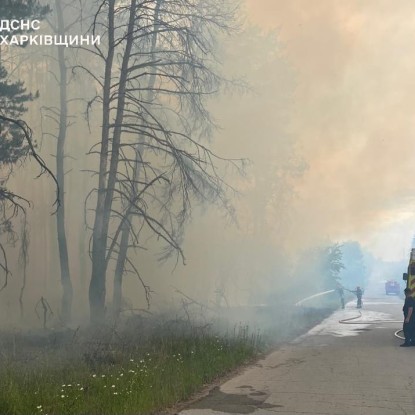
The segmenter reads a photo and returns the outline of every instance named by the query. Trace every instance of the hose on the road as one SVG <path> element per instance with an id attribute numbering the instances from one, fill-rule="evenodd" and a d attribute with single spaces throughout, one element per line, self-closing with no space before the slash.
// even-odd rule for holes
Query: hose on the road
<path id="1" fill-rule="evenodd" d="M 394 333 L 394 336 L 402 340 L 405 340 L 405 337 L 399 335 L 399 333 L 403 332 L 403 329 L 401 329 L 397 331 Z"/>
<path id="2" fill-rule="evenodd" d="M 402 323 L 402 321 L 400 320 L 387 320 L 379 319 L 367 321 L 357 322 L 351 322 L 351 320 L 354 320 L 362 317 L 362 314 L 359 310 L 359 315 L 345 319 L 339 320 L 339 323 L 344 324 L 369 324 L 388 323 Z"/>
<path id="3" fill-rule="evenodd" d="M 340 324 L 366 324 L 364 325 L 383 323 L 402 323 L 402 321 L 398 320 L 380 320 L 382 319 L 368 321 L 364 322 L 365 321 L 359 322 L 354 322 L 352 321 L 362 317 L 362 314 L 359 310 L 359 315 L 357 316 L 352 317 L 340 320 L 339 321 Z M 405 340 L 405 338 L 399 335 L 403 330 L 402 329 L 398 330 L 394 333 L 394 336 L 400 339 Z"/>
<path id="4" fill-rule="evenodd" d="M 387 323 L 402 323 L 402 321 L 394 320 L 373 320 L 369 322 L 354 322 L 352 321 L 362 317 L 362 314 L 359 310 L 359 315 L 357 316 L 352 317 L 340 320 L 339 319 L 339 323 L 344 324 L 366 324 L 366 325 L 370 324 Z M 305 298 L 297 302 L 295 305 L 298 306 L 302 305 L 302 303 L 317 297 L 331 293 L 335 291 L 336 290 L 331 290 L 319 293 L 318 293 Z M 404 331 L 402 329 L 395 331 L 394 336 L 400 339 L 404 340 L 406 339 L 398 334 Z"/>

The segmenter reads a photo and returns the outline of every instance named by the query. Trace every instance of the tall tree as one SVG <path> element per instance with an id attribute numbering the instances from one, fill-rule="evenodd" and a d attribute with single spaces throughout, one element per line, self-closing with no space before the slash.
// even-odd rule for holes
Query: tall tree
<path id="1" fill-rule="evenodd" d="M 96 99 L 102 103 L 102 126 L 99 155 L 98 186 L 91 247 L 92 271 L 89 294 L 92 323 L 103 321 L 104 316 L 106 289 L 106 274 L 109 261 L 120 253 L 120 238 L 124 238 L 127 247 L 140 247 L 140 231 L 155 235 L 166 243 L 163 258 L 168 257 L 173 252 L 184 259 L 180 244 L 185 221 L 189 217 L 192 198 L 201 202 L 211 201 L 229 207 L 226 197 L 226 186 L 215 165 L 221 160 L 203 142 L 213 128 L 206 105 L 206 99 L 218 91 L 222 81 L 217 72 L 218 66 L 215 60 L 215 42 L 218 32 L 229 32 L 234 10 L 228 4 L 217 0 L 200 1 L 176 0 L 133 0 L 119 4 L 113 0 L 101 2 L 94 20 L 94 34 L 100 27 L 105 29 L 106 48 L 97 46 L 93 53 L 104 61 L 104 72 L 102 76 L 87 70 L 100 86 L 100 93 Z M 125 262 L 139 275 L 139 268 L 123 254 Z M 138 218 L 137 225 L 133 224 L 133 218 Z M 131 235 L 132 243 L 127 242 Z"/>
<path id="2" fill-rule="evenodd" d="M 56 162 L 56 173 L 58 184 L 61 194 L 61 202 L 57 212 L 57 232 L 59 253 L 61 274 L 61 280 L 63 291 L 61 308 L 62 318 L 64 323 L 68 323 L 71 318 L 71 311 L 73 292 L 69 267 L 69 261 L 66 232 L 65 227 L 65 163 L 65 142 L 67 134 L 68 118 L 67 88 L 68 86 L 68 70 L 65 57 L 65 46 L 58 46 L 58 53 L 59 75 L 59 130 L 57 139 Z M 66 33 L 67 29 L 65 26 L 64 17 L 61 0 L 55 0 L 55 7 L 57 20 L 56 33 L 62 36 Z"/>
<path id="3" fill-rule="evenodd" d="M 116 320 L 121 312 L 122 298 L 122 284 L 127 262 L 131 229 L 131 222 L 133 219 L 130 200 L 135 200 L 140 193 L 139 181 L 141 168 L 141 157 L 144 157 L 145 150 L 143 146 L 145 139 L 144 134 L 140 134 L 138 142 L 135 148 L 131 186 L 127 187 L 126 191 L 129 199 L 122 197 L 124 212 L 124 217 L 119 226 L 120 234 L 119 250 L 117 256 L 114 276 L 113 299 L 113 315 Z M 156 46 L 157 44 L 158 30 L 160 23 L 160 8 L 166 0 L 157 0 L 154 8 L 153 25 L 153 32 L 151 36 L 148 53 L 150 54 L 151 60 L 155 61 Z M 146 77 L 148 88 L 144 101 L 148 103 L 152 103 L 154 99 L 154 89 L 157 72 L 156 68 L 151 74 Z M 149 302 L 149 288 L 140 278 L 146 294 L 147 302 Z M 148 117 L 144 115 L 146 121 Z"/>
<path id="4" fill-rule="evenodd" d="M 69 263 L 69 259 L 65 219 L 65 143 L 67 138 L 69 122 L 68 107 L 68 87 L 70 80 L 68 74 L 67 49 L 64 45 L 56 46 L 57 56 L 52 57 L 57 63 L 57 72 L 54 78 L 58 85 L 58 102 L 57 106 L 52 108 L 48 107 L 46 109 L 49 118 L 55 121 L 57 128 L 57 133 L 52 135 L 56 138 L 56 175 L 60 193 L 60 204 L 57 210 L 56 215 L 58 249 L 59 253 L 60 275 L 62 288 L 61 315 L 62 322 L 67 325 L 71 320 L 71 312 L 73 296 L 73 289 L 70 272 Z M 54 22 L 48 21 L 54 33 L 62 38 L 68 34 L 68 30 L 79 20 L 79 16 L 70 16 L 71 21 L 66 24 L 64 11 L 68 6 L 68 2 L 60 0 L 54 0 Z"/>
<path id="5" fill-rule="evenodd" d="M 29 155 L 33 156 L 43 169 L 51 173 L 41 158 L 36 154 L 31 131 L 25 122 L 20 119 L 27 110 L 26 105 L 38 95 L 27 92 L 23 82 L 19 80 L 11 80 L 4 64 L 4 53 L 1 53 L 0 66 L 0 169 L 2 176 L 0 183 L 0 234 L 13 235 L 12 219 L 20 211 L 24 211 L 29 202 L 21 196 L 9 190 L 6 186 L 9 175 L 15 165 Z M 42 19 L 49 10 L 49 6 L 41 6 L 37 0 L 5 0 L 0 3 L 0 15 L 3 20 L 10 20 L 15 19 L 19 20 L 31 18 L 36 19 Z M 9 273 L 4 247 L 0 243 L 0 250 L 2 258 L 0 265 L 6 276 L 2 288 L 6 287 Z"/>
<path id="6" fill-rule="evenodd" d="M 340 274 L 341 270 L 345 268 L 343 261 L 342 245 L 338 243 L 334 243 L 334 244 L 320 248 L 319 252 L 320 256 L 320 269 L 326 280 L 326 284 L 327 288 L 333 288 L 336 284 L 340 278 Z"/>
<path id="7" fill-rule="evenodd" d="M 369 268 L 367 263 L 367 258 L 365 258 L 365 252 L 357 241 L 348 241 L 342 244 L 342 261 L 344 264 L 344 269 L 341 270 L 340 276 L 342 284 L 349 287 L 364 286 L 366 285 L 369 277 Z"/>
<path id="8" fill-rule="evenodd" d="M 345 268 L 342 253 L 342 246 L 338 243 L 330 243 L 325 245 L 309 249 L 301 252 L 298 258 L 296 268 L 293 275 L 296 281 L 295 289 L 300 298 L 310 294 L 314 294 L 320 291 L 336 288 L 336 285 L 340 278 L 341 271 Z"/>

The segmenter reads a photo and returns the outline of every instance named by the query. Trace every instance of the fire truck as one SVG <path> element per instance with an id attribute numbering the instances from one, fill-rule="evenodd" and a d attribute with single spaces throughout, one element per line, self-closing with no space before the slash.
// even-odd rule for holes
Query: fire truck
<path id="1" fill-rule="evenodd" d="M 412 248 L 411 250 L 407 273 L 403 273 L 403 280 L 406 281 L 406 287 L 411 289 L 411 296 L 415 296 L 415 248 Z"/>
<path id="2" fill-rule="evenodd" d="M 401 292 L 400 285 L 397 281 L 393 280 L 387 280 L 385 284 L 385 294 L 387 295 L 392 294 L 399 295 Z"/>

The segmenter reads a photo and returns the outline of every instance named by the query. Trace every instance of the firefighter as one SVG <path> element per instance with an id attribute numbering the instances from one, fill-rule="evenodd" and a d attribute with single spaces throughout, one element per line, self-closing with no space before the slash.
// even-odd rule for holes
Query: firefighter
<path id="1" fill-rule="evenodd" d="M 357 298 L 357 308 L 362 308 L 362 297 L 363 293 L 362 289 L 358 286 L 357 286 L 355 291 L 353 291 L 355 294 Z"/>
<path id="2" fill-rule="evenodd" d="M 342 308 L 343 310 L 345 307 L 345 303 L 344 290 L 341 284 L 339 282 L 337 285 L 337 290 L 340 300 Z"/>
<path id="3" fill-rule="evenodd" d="M 414 313 L 415 301 L 413 297 L 411 297 L 411 289 L 407 288 L 404 290 L 405 296 L 405 302 L 403 307 L 404 321 L 403 326 L 403 330 L 405 338 L 405 342 L 399 346 L 404 347 L 415 346 L 414 329 L 414 324 L 415 320 Z"/>
<path id="4" fill-rule="evenodd" d="M 363 290 L 359 287 L 361 286 L 357 286 L 355 290 L 346 290 L 356 295 L 357 299 L 357 308 L 362 308 L 362 300 Z"/>

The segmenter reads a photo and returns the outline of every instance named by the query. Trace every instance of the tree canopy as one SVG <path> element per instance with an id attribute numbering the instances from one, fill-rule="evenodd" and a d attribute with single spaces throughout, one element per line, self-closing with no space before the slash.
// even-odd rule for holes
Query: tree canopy
<path id="1" fill-rule="evenodd" d="M 7 51 L 0 50 L 0 169 L 0 234 L 14 235 L 11 220 L 20 210 L 24 210 L 24 204 L 30 203 L 22 197 L 8 190 L 6 185 L 12 166 L 31 152 L 43 168 L 48 170 L 42 159 L 34 153 L 33 143 L 31 139 L 31 130 L 21 118 L 27 110 L 26 104 L 37 97 L 38 93 L 33 94 L 28 91 L 21 80 L 12 79 L 6 68 L 7 60 L 4 55 L 7 57 Z M 0 2 L 0 17 L 4 20 L 42 19 L 49 10 L 49 6 L 41 6 L 37 0 L 8 0 Z M 9 273 L 5 251 L 0 243 L 0 268 L 7 274 L 2 289 L 7 283 L 7 277 Z"/>

